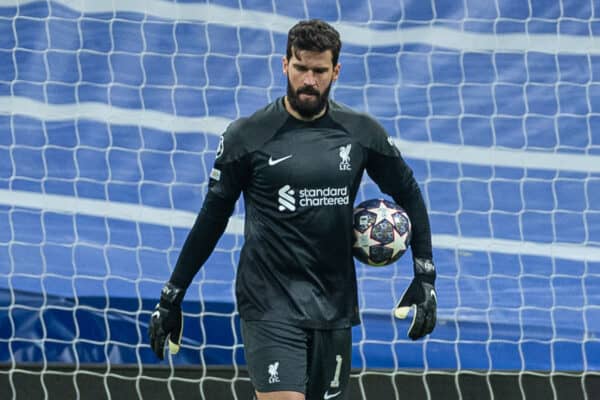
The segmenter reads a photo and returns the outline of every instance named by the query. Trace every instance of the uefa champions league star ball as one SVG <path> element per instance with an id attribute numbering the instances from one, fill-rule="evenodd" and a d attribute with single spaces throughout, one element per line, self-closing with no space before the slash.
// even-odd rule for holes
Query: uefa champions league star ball
<path id="1" fill-rule="evenodd" d="M 354 208 L 353 217 L 353 228 L 354 234 L 353 255 L 364 264 L 372 266 L 385 266 L 397 261 L 407 250 L 410 242 L 412 229 L 411 223 L 407 213 L 403 208 L 393 202 L 382 199 L 371 199 L 362 202 Z"/>

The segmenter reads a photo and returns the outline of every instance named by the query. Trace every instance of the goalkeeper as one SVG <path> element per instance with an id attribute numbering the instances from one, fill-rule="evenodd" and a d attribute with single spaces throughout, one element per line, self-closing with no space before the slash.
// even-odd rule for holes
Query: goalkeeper
<path id="1" fill-rule="evenodd" d="M 412 172 L 381 125 L 368 115 L 356 112 L 330 99 L 328 93 L 342 70 L 338 60 L 341 48 L 339 33 L 330 25 L 320 20 L 299 21 L 289 32 L 286 53 L 282 60 L 282 69 L 287 78 L 287 94 L 252 115 L 233 122 L 222 135 L 203 205 L 181 251 L 172 275 L 162 290 L 159 302 L 151 317 L 149 331 L 151 347 L 159 358 L 163 358 L 166 339 L 173 354 L 179 350 L 183 329 L 181 304 L 187 288 L 216 245 L 241 193 L 245 202 L 245 233 L 236 278 L 236 296 L 249 375 L 259 400 L 344 399 L 347 395 L 351 364 L 351 327 L 359 323 L 357 284 L 352 248 L 352 219 L 353 205 L 365 169 L 377 185 L 407 211 L 412 221 L 413 231 L 411 246 L 415 276 L 393 312 L 399 318 L 405 318 L 411 308 L 416 309 L 408 334 L 414 341 L 432 332 L 436 321 L 435 269 L 432 259 L 431 233 L 425 204 Z"/>

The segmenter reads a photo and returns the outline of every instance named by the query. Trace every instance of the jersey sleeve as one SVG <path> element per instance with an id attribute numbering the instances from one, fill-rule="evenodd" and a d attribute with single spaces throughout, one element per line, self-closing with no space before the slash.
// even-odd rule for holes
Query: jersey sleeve
<path id="1" fill-rule="evenodd" d="M 216 156 L 214 166 L 210 174 L 208 191 L 196 220 L 185 241 L 173 272 L 169 280 L 176 287 L 187 289 L 191 283 L 194 277 L 210 255 L 226 228 L 229 218 L 233 212 L 236 202 L 245 186 L 249 173 L 249 167 L 247 163 L 249 156 L 244 150 L 242 143 L 238 143 L 236 130 L 228 129 L 221 137 Z"/>
<path id="2" fill-rule="evenodd" d="M 377 124 L 371 131 L 371 137 L 367 150 L 367 162 L 366 169 L 368 174 L 378 186 L 382 192 L 392 197 L 394 201 L 406 210 L 412 222 L 413 232 L 411 243 L 413 257 L 432 259 L 431 229 L 425 203 L 421 192 L 412 170 L 402 157 L 392 140 L 381 126 Z"/>
<path id="3" fill-rule="evenodd" d="M 209 191 L 213 193 L 224 201 L 235 203 L 247 183 L 249 170 L 247 163 L 249 152 L 246 148 L 245 143 L 241 138 L 241 128 L 239 123 L 234 123 L 221 137 L 217 150 L 214 165 L 210 173 L 209 184 Z"/>

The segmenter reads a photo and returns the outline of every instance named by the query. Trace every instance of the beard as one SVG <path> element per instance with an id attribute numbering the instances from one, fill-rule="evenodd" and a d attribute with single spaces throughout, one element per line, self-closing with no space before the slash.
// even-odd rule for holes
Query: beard
<path id="1" fill-rule="evenodd" d="M 291 107 L 303 118 L 310 119 L 319 114 L 327 105 L 329 93 L 333 82 L 333 80 L 322 94 L 315 89 L 309 86 L 305 86 L 298 89 L 294 90 L 288 78 L 287 85 L 287 99 Z M 311 95 L 314 97 L 303 100 L 299 96 L 303 94 Z"/>

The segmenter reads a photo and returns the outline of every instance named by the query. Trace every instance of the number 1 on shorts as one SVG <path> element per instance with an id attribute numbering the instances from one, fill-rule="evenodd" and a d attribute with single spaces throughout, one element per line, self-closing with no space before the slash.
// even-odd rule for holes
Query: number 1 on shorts
<path id="1" fill-rule="evenodd" d="M 342 361 L 343 360 L 342 356 L 338 354 L 337 356 L 336 354 L 336 367 L 334 377 L 330 384 L 330 387 L 335 388 L 339 387 L 339 379 L 341 371 Z"/>

